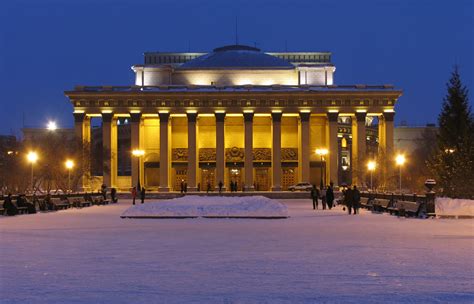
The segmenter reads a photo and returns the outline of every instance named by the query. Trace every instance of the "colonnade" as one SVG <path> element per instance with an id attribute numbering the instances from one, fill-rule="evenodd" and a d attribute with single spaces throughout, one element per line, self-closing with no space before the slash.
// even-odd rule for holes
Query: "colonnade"
<path id="1" fill-rule="evenodd" d="M 103 124 L 102 133 L 104 152 L 103 183 L 112 187 L 116 185 L 117 171 L 117 117 L 111 112 L 103 112 L 101 115 Z M 329 152 L 326 161 L 327 180 L 338 186 L 338 117 L 340 113 L 334 111 L 326 113 L 327 122 L 326 127 L 326 147 Z M 367 113 L 361 111 L 353 113 L 342 113 L 353 117 L 352 134 L 352 166 L 353 172 L 364 168 L 366 160 L 366 135 L 365 124 Z M 193 191 L 197 189 L 197 172 L 199 168 L 197 142 L 197 122 L 198 114 L 195 110 L 187 112 L 188 144 L 187 177 L 188 190 Z M 158 115 L 160 122 L 160 165 L 159 169 L 160 175 L 159 191 L 164 192 L 170 191 L 169 177 L 170 167 L 169 142 L 170 112 L 159 111 Z M 281 127 L 282 111 L 272 111 L 271 116 L 272 143 L 271 154 L 272 181 L 271 190 L 278 191 L 282 190 L 281 179 L 282 170 L 281 157 Z M 299 152 L 300 182 L 310 182 L 310 154 L 315 152 L 310 150 L 310 123 L 311 115 L 310 111 L 299 112 L 300 126 L 298 134 L 300 143 Z M 254 190 L 252 153 L 253 149 L 253 125 L 254 111 L 244 111 L 244 165 L 245 175 L 243 188 L 248 191 Z M 217 110 L 214 114 L 215 118 L 216 154 L 216 185 L 221 180 L 224 184 L 225 168 L 225 122 L 226 112 Z M 379 118 L 379 149 L 390 156 L 393 151 L 393 125 L 394 112 L 384 112 Z M 84 142 L 90 142 L 90 116 L 83 112 L 74 112 L 76 136 Z M 143 119 L 141 112 L 129 112 L 131 124 L 131 150 L 140 149 L 143 145 L 143 140 L 140 136 L 140 125 Z M 139 178 L 139 162 L 132 160 L 131 185 L 136 185 Z M 353 184 L 359 184 L 357 175 L 353 175 Z"/>

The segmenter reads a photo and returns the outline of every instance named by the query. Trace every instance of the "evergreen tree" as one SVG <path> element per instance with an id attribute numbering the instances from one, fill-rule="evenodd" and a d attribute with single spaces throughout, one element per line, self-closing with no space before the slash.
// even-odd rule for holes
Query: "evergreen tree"
<path id="1" fill-rule="evenodd" d="M 438 119 L 439 126 L 439 130 L 437 138 L 437 148 L 432 158 L 429 163 L 431 169 L 437 180 L 443 195 L 455 198 L 474 198 L 474 120 L 471 113 L 471 109 L 469 105 L 467 88 L 462 84 L 457 66 L 455 67 L 447 86 L 448 91 L 443 103 L 441 112 Z"/>

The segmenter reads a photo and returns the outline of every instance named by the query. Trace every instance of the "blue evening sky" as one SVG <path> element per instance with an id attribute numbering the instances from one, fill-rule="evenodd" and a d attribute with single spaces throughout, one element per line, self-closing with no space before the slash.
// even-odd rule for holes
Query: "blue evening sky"
<path id="1" fill-rule="evenodd" d="M 393 84 L 404 91 L 397 107 L 396 124 L 405 121 L 411 125 L 421 125 L 436 121 L 445 91 L 445 85 L 455 64 L 459 64 L 462 80 L 470 89 L 474 91 L 474 1 L 467 0 L 373 1 L 332 1 L 328 0 L 298 1 L 218 1 L 155 1 L 137 0 L 133 1 L 91 0 L 20 0 L 0 2 L 0 134 L 19 134 L 24 120 L 26 126 L 43 127 L 48 119 L 55 119 L 63 127 L 72 126 L 72 108 L 63 93 L 77 85 L 129 85 L 133 83 L 133 74 L 129 66 L 143 62 L 143 51 L 189 51 L 209 51 L 216 47 L 235 42 L 235 17 L 238 18 L 239 43 L 256 45 L 265 51 L 285 51 L 285 40 L 289 51 L 331 51 L 336 68 L 335 84 Z"/>

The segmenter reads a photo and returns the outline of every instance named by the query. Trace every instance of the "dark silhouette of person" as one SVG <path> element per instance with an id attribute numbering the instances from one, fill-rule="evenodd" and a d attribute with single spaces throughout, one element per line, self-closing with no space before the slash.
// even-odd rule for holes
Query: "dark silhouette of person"
<path id="1" fill-rule="evenodd" d="M 320 192 L 320 194 L 323 210 L 326 210 L 327 204 L 326 189 L 327 188 L 323 187 Z"/>
<path id="2" fill-rule="evenodd" d="M 356 185 L 354 185 L 353 188 L 352 193 L 352 197 L 353 213 L 355 216 L 358 212 L 359 214 L 359 209 L 361 196 L 360 195 L 360 191 L 358 190 Z"/>
<path id="3" fill-rule="evenodd" d="M 184 185 L 184 193 L 187 193 L 187 182 L 185 182 Z"/>
<path id="4" fill-rule="evenodd" d="M 223 193 L 222 192 L 223 185 L 222 181 L 219 181 L 218 185 L 219 189 L 219 194 Z"/>
<path id="5" fill-rule="evenodd" d="M 142 187 L 140 192 L 141 204 L 143 204 L 145 200 L 146 195 L 146 191 L 144 187 Z"/>
<path id="6" fill-rule="evenodd" d="M 5 199 L 3 206 L 6 211 L 6 214 L 9 216 L 13 216 L 18 214 L 18 210 L 17 206 L 13 203 L 11 197 L 11 193 L 8 193 L 7 197 Z"/>
<path id="7" fill-rule="evenodd" d="M 211 190 L 211 185 L 209 181 L 207 184 L 207 188 L 206 191 L 208 194 Z"/>
<path id="8" fill-rule="evenodd" d="M 32 214 L 36 213 L 36 209 L 34 204 L 30 202 L 29 202 L 25 195 L 26 194 L 21 194 L 17 199 L 17 207 L 26 207 L 28 212 L 28 214 Z"/>
<path id="9" fill-rule="evenodd" d="M 103 185 L 102 183 L 101 189 L 101 193 L 103 197 L 104 200 L 106 200 L 107 189 L 107 185 L 104 183 Z"/>
<path id="10" fill-rule="evenodd" d="M 116 188 L 112 188 L 111 191 L 111 199 L 113 203 L 117 203 L 118 200 L 116 196 L 116 192 L 117 192 Z"/>
<path id="11" fill-rule="evenodd" d="M 319 191 L 314 184 L 311 190 L 311 195 L 313 206 L 313 210 L 319 209 L 318 208 L 318 203 Z"/>
<path id="12" fill-rule="evenodd" d="M 232 180 L 230 183 L 230 192 L 233 192 L 234 190 L 234 183 Z"/>
<path id="13" fill-rule="evenodd" d="M 137 195 L 137 191 L 136 187 L 132 187 L 131 193 L 132 195 L 132 204 L 135 205 L 135 200 Z"/>
<path id="14" fill-rule="evenodd" d="M 331 210 L 333 206 L 334 198 L 333 182 L 330 182 L 330 184 L 327 189 L 326 194 L 327 204 L 329 209 Z"/>
<path id="15" fill-rule="evenodd" d="M 352 190 L 350 186 L 348 186 L 344 193 L 344 202 L 348 209 L 348 213 L 349 215 L 352 214 L 353 200 Z"/>
<path id="16" fill-rule="evenodd" d="M 184 193 L 184 181 L 182 180 L 180 184 L 180 193 Z"/>

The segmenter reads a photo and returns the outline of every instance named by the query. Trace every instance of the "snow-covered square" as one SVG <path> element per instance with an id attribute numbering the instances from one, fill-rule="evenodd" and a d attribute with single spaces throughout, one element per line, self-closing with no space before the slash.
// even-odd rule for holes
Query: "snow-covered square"
<path id="1" fill-rule="evenodd" d="M 474 303 L 474 220 L 400 218 L 386 214 L 373 214 L 363 210 L 359 216 L 349 216 L 339 207 L 332 210 L 312 210 L 311 200 L 281 200 L 288 208 L 288 218 L 268 220 L 250 219 L 217 219 L 201 218 L 179 219 L 121 219 L 122 213 L 132 205 L 130 200 L 121 200 L 119 204 L 0 218 L 0 298 L 2 303 L 317 303 L 390 303 L 399 302 Z"/>

